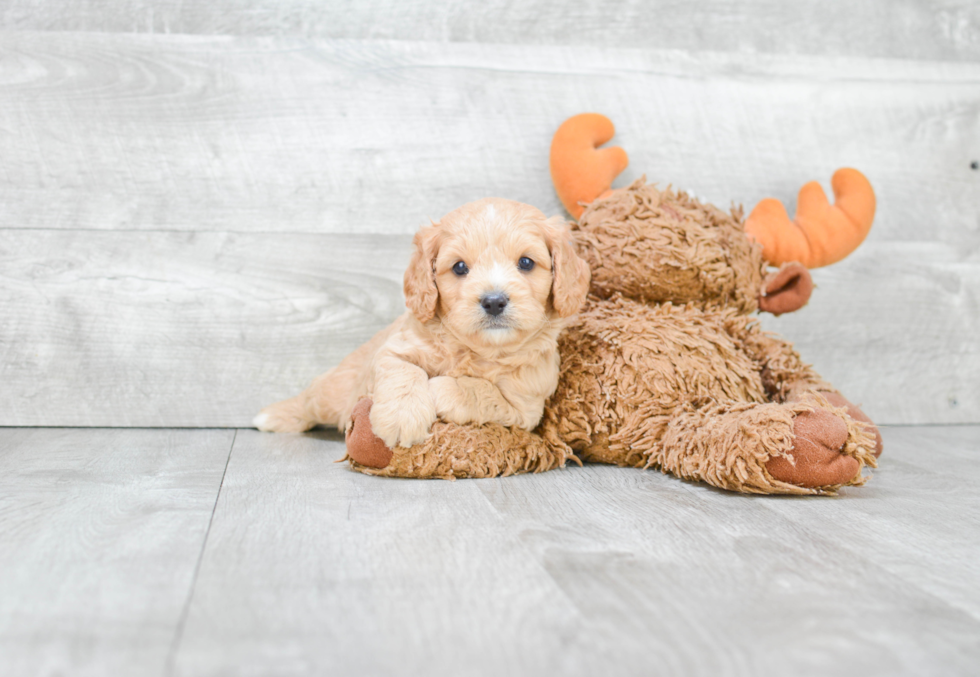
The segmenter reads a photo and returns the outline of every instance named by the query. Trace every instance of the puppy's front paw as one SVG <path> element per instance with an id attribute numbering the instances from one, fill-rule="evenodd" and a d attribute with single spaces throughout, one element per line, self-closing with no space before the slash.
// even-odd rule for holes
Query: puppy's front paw
<path id="1" fill-rule="evenodd" d="M 386 402 L 376 402 L 370 412 L 370 421 L 372 430 L 389 448 L 397 446 L 409 447 L 424 441 L 436 419 L 435 407 L 430 398 L 406 399 L 402 398 Z"/>
<path id="2" fill-rule="evenodd" d="M 454 414 L 460 407 L 461 394 L 459 386 L 455 378 L 444 376 L 437 376 L 429 379 L 428 384 L 429 393 L 433 400 L 436 415 L 444 420 L 459 423 L 465 422 L 454 419 Z"/>

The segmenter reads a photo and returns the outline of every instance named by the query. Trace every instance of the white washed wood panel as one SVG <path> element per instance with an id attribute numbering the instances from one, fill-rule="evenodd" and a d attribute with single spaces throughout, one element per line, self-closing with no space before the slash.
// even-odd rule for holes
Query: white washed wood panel
<path id="1" fill-rule="evenodd" d="M 7 677 L 47 675 L 163 675 L 192 589 L 194 577 L 235 431 L 64 430 L 0 430 L 0 437 L 0 673 Z"/>
<path id="2" fill-rule="evenodd" d="M 980 598 L 973 588 L 980 549 L 972 535 L 980 508 L 967 489 L 978 473 L 966 459 L 977 454 L 980 427 L 947 429 L 937 438 L 905 428 L 886 431 L 886 457 L 866 488 L 845 489 L 839 499 L 750 497 L 683 482 L 653 471 L 593 466 L 494 480 L 412 482 L 361 476 L 334 462 L 344 453 L 335 435 L 279 436 L 241 430 L 233 450 L 175 664 L 175 675 L 260 674 L 596 675 L 600 674 L 741 675 L 971 675 L 979 658 Z M 921 458 L 926 453 L 933 461 L 924 473 Z"/>
<path id="3" fill-rule="evenodd" d="M 48 231 L 0 231 L 0 301 L 7 317 L 0 325 L 0 425 L 167 426 L 247 426 L 261 406 L 294 394 L 404 311 L 401 283 L 410 248 L 408 236 Z M 980 260 L 944 245 L 868 244 L 850 259 L 814 274 L 818 286 L 807 308 L 779 319 L 765 316 L 764 325 L 795 341 L 803 356 L 879 423 L 980 422 L 980 356 L 976 337 L 980 334 Z"/>
<path id="4" fill-rule="evenodd" d="M 43 0 L 6 0 L 0 4 L 0 18 L 7 27 L 24 30 L 279 35 L 337 38 L 378 38 L 456 42 L 580 45 L 671 49 L 852 55 L 947 60 L 980 60 L 980 7 L 972 0 L 922 0 L 897 4 L 884 0 L 789 0 L 775 3 L 764 0 L 707 0 L 695 3 L 682 0 L 652 0 L 640 3 L 629 0 L 531 0 L 517 3 L 506 0 L 487 0 L 478 4 L 457 0 L 213 0 L 209 2 L 185 2 L 181 0 L 74 0 L 52 4 Z"/>
<path id="5" fill-rule="evenodd" d="M 838 265 L 812 271 L 817 287 L 805 309 L 778 318 L 762 314 L 762 326 L 793 340 L 803 358 L 814 365 L 818 371 L 875 420 L 892 424 L 980 422 L 980 250 L 963 251 L 941 243 L 869 243 Z"/>
<path id="6" fill-rule="evenodd" d="M 557 124 L 572 114 L 594 109 L 612 116 L 633 161 L 622 182 L 645 173 L 652 181 L 675 184 L 723 206 L 733 201 L 750 205 L 770 193 L 792 204 L 799 186 L 814 178 L 827 183 L 834 168 L 850 164 L 864 170 L 878 189 L 880 210 L 871 241 L 938 241 L 971 249 L 980 245 L 980 173 L 969 166 L 980 159 L 980 64 L 631 50 L 607 48 L 104 34 L 6 33 L 0 41 L 0 130 L 4 151 L 0 156 L 0 226 L 8 228 L 50 228 L 411 233 L 425 217 L 436 217 L 466 201 L 490 195 L 511 197 L 559 212 L 547 169 L 548 145 Z"/>
<path id="7" fill-rule="evenodd" d="M 348 354 L 405 310 L 400 284 L 409 254 L 409 237 L 243 235 L 206 233 L 120 233 L 65 231 L 0 231 L 0 298 L 6 318 L 0 326 L 1 425 L 163 426 L 246 426 L 261 406 L 289 395 Z"/>

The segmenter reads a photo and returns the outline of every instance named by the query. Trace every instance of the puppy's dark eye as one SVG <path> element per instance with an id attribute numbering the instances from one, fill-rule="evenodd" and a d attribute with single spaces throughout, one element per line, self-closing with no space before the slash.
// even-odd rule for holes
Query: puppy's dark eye
<path id="1" fill-rule="evenodd" d="M 464 276 L 470 271 L 464 261 L 458 261 L 452 268 L 453 272 L 458 276 Z"/>
<path id="2" fill-rule="evenodd" d="M 521 270 L 526 271 L 530 270 L 534 267 L 535 263 L 533 260 L 527 257 L 521 257 L 518 261 L 518 266 Z"/>

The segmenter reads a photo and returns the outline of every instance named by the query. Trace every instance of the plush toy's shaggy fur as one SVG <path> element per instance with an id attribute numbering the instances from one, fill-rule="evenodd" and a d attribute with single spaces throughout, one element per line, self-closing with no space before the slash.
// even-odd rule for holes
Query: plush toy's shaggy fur
<path id="1" fill-rule="evenodd" d="M 566 445 L 550 445 L 541 437 L 518 428 L 506 428 L 494 423 L 467 426 L 439 421 L 433 424 L 431 437 L 423 444 L 408 448 L 396 447 L 389 454 L 387 464 L 380 468 L 357 464 L 351 459 L 351 465 L 363 473 L 391 477 L 407 477 L 429 479 L 482 478 L 551 470 L 563 466 L 569 460 L 580 462 Z M 360 424 L 355 420 L 354 427 Z"/>
<path id="2" fill-rule="evenodd" d="M 558 341 L 562 362 L 558 388 L 548 403 L 536 435 L 491 425 L 476 427 L 437 423 L 427 442 L 368 461 L 378 469 L 362 464 L 364 442 L 347 445 L 352 467 L 366 473 L 406 477 L 480 477 L 547 470 L 574 459 L 661 470 L 726 489 L 756 493 L 831 493 L 843 484 L 863 484 L 862 467 L 874 466 L 881 439 L 865 417 L 804 363 L 789 343 L 760 330 L 752 316 L 767 293 L 777 295 L 760 248 L 746 236 L 740 210 L 728 214 L 671 190 L 661 191 L 641 180 L 587 207 L 574 231 L 580 255 L 591 265 L 592 283 L 589 301 Z M 369 440 L 370 430 L 360 429 L 359 440 Z M 355 429 L 367 419 L 355 417 Z"/>

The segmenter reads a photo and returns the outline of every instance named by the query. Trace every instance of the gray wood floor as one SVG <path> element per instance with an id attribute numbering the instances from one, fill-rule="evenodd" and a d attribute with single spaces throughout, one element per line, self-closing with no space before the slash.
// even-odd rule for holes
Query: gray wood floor
<path id="1" fill-rule="evenodd" d="M 357 474 L 337 462 L 344 446 L 332 432 L 280 437 L 249 430 L 1 429 L 0 441 L 0 675 L 414 675 L 662 674 L 667 675 L 975 675 L 980 659 L 980 508 L 978 454 L 980 425 L 885 428 L 886 460 L 866 487 L 846 489 L 836 498 L 766 498 L 725 493 L 648 471 L 595 466 L 504 479 L 448 482 L 385 480 Z"/>

